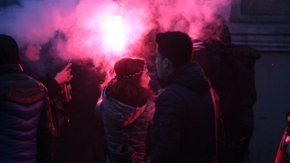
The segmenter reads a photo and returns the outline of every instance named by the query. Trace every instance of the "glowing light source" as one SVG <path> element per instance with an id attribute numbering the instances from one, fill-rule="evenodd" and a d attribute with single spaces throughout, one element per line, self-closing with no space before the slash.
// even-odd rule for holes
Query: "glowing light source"
<path id="1" fill-rule="evenodd" d="M 102 32 L 102 37 L 104 45 L 105 46 L 107 50 L 114 52 L 119 52 L 124 50 L 126 45 L 127 40 L 126 39 L 126 31 L 124 22 L 123 18 L 119 15 L 112 15 L 114 16 L 110 16 L 105 19 L 100 26 L 100 28 Z"/>

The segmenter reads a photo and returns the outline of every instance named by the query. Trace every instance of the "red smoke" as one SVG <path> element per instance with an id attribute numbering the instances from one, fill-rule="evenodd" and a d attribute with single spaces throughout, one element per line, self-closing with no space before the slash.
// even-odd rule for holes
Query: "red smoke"
<path id="1" fill-rule="evenodd" d="M 216 0 L 208 1 L 194 0 L 190 1 L 186 0 L 153 0 L 143 1 L 121 0 L 114 1 L 112 0 L 70 0 L 30 1 L 20 0 L 21 6 L 12 6 L 0 11 L 0 33 L 5 33 L 13 36 L 21 46 L 26 41 L 33 43 L 44 43 L 53 37 L 57 31 L 65 35 L 66 39 L 61 41 L 53 41 L 58 53 L 53 55 L 58 55 L 65 59 L 92 58 L 97 66 L 101 63 L 105 66 L 106 62 L 109 65 L 122 56 L 130 55 L 135 50 L 141 48 L 141 43 L 150 30 L 154 28 L 161 32 L 169 30 L 178 30 L 189 33 L 192 38 L 197 37 L 204 25 L 204 22 L 215 21 L 213 15 L 219 14 L 226 19 L 230 12 L 230 4 L 232 0 Z"/>

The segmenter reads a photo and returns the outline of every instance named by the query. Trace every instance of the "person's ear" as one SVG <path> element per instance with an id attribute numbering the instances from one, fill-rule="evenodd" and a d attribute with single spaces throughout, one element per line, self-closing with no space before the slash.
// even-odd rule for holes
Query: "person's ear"
<path id="1" fill-rule="evenodd" d="M 171 61 L 167 58 L 164 58 L 163 63 L 164 67 L 166 67 L 167 68 L 172 66 L 172 65 Z"/>

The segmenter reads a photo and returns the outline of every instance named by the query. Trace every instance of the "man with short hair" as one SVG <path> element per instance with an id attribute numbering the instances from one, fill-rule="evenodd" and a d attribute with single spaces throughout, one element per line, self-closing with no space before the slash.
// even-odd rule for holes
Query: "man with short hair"
<path id="1" fill-rule="evenodd" d="M 52 121 L 52 117 L 50 109 L 48 94 L 46 88 L 43 84 L 24 74 L 21 66 L 19 63 L 19 52 L 17 43 L 11 36 L 0 34 L 0 162 L 7 163 L 51 163 L 53 158 L 53 150 L 55 133 L 55 129 Z"/>
<path id="2" fill-rule="evenodd" d="M 155 40 L 158 45 L 156 54 L 157 58 L 156 62 L 158 75 L 161 79 L 165 80 L 165 87 L 163 91 L 158 97 L 156 101 L 156 112 L 154 118 L 154 131 L 156 143 L 156 148 L 150 163 L 206 163 L 216 163 L 221 162 L 222 152 L 224 145 L 224 135 L 221 118 L 219 111 L 218 98 L 214 91 L 211 87 L 200 66 L 195 62 L 190 62 L 192 51 L 192 43 L 191 39 L 186 33 L 179 32 L 158 33 Z"/>

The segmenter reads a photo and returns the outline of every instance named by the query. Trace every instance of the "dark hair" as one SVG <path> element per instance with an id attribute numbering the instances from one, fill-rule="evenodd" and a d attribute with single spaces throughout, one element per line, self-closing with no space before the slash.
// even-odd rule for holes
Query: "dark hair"
<path id="1" fill-rule="evenodd" d="M 155 40 L 158 45 L 158 50 L 162 57 L 163 58 L 168 58 L 172 63 L 174 67 L 174 68 L 178 68 L 184 64 L 191 61 L 190 60 L 191 56 L 193 47 L 191 39 L 187 34 L 177 31 L 174 32 L 158 33 Z"/>
<path id="2" fill-rule="evenodd" d="M 152 94 L 150 90 L 145 88 L 141 87 L 139 83 L 143 71 L 145 70 L 146 64 L 144 60 L 139 58 L 123 58 L 121 59 L 115 63 L 114 68 L 115 74 L 116 72 L 116 77 L 112 79 L 111 80 L 107 85 L 106 83 L 106 95 L 112 97 L 117 100 L 128 105 L 133 106 L 140 106 L 144 105 L 147 101 L 148 99 L 152 100 Z"/>
<path id="3" fill-rule="evenodd" d="M 10 36 L 2 34 L 0 34 L 0 67 L 1 65 L 10 64 L 19 64 L 19 53 L 18 46 L 15 40 Z"/>

